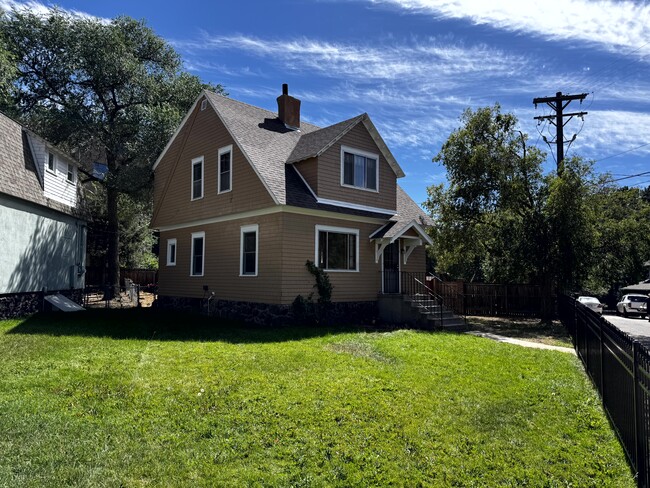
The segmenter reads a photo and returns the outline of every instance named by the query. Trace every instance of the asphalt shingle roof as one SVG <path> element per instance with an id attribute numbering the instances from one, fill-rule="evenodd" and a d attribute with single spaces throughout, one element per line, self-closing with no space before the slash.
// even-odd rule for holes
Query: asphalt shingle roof
<path id="1" fill-rule="evenodd" d="M 350 214 L 369 216 L 386 219 L 387 215 L 318 203 L 290 163 L 296 162 L 318 155 L 344 134 L 361 121 L 369 119 L 366 113 L 324 128 L 301 121 L 300 131 L 287 129 L 279 119 L 276 113 L 222 96 L 206 90 L 206 95 L 229 131 L 249 159 L 251 164 L 278 203 Z M 390 219 L 394 224 L 386 232 L 397 232 L 414 220 L 424 226 L 432 225 L 432 221 L 412 199 L 397 185 L 397 214 Z"/>
<path id="2" fill-rule="evenodd" d="M 249 158 L 251 163 L 280 204 L 286 204 L 285 175 L 284 165 L 302 135 L 318 130 L 318 126 L 301 122 L 300 131 L 287 129 L 274 112 L 253 106 L 210 92 L 206 92 L 208 97 L 229 130 Z"/>
<path id="3" fill-rule="evenodd" d="M 37 171 L 29 142 L 29 137 L 27 129 L 5 115 L 0 113 L 0 193 L 24 200 L 70 215 L 78 215 L 77 210 L 66 205 L 45 197 L 43 191 L 42 181 Z"/>
<path id="4" fill-rule="evenodd" d="M 313 157 L 318 156 L 338 138 L 365 118 L 368 115 L 364 113 L 360 115 L 333 125 L 302 135 L 298 141 L 286 163 L 293 163 Z"/>

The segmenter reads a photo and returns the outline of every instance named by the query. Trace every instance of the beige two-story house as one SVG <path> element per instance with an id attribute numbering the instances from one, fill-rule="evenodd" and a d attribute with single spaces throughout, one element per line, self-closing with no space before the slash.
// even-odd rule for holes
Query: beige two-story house
<path id="1" fill-rule="evenodd" d="M 304 264 L 309 259 L 328 272 L 333 288 L 332 300 L 339 315 L 376 316 L 378 298 L 383 294 L 397 294 L 410 285 L 407 281 L 425 273 L 425 245 L 432 243 L 424 228 L 432 221 L 396 183 L 405 174 L 366 113 L 324 128 L 300 121 L 300 101 L 289 95 L 285 84 L 275 113 L 207 91 L 202 92 L 154 165 L 155 182 L 152 227 L 160 231 L 159 304 L 163 306 L 199 305 L 213 295 L 218 313 L 266 323 L 280 321 L 298 295 L 307 296 L 314 290 L 314 279 Z"/>

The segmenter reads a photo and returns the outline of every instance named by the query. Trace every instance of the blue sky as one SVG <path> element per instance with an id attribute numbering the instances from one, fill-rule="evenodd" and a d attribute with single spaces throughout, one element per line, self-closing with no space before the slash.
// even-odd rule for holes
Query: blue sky
<path id="1" fill-rule="evenodd" d="M 555 128 L 546 124 L 538 126 L 533 117 L 553 113 L 546 106 L 533 107 L 532 98 L 554 95 L 558 90 L 568 94 L 589 93 L 582 105 L 574 101 L 567 110 L 590 112 L 583 120 L 574 119 L 565 126 L 565 138 L 578 134 L 566 155 L 578 154 L 595 161 L 596 172 L 611 172 L 615 179 L 650 171 L 650 6 L 647 2 L 567 0 L 526 1 L 502 0 L 326 0 L 318 1 L 280 0 L 199 2 L 123 1 L 96 2 L 66 0 L 56 3 L 64 9 L 107 19 L 122 14 L 143 20 L 178 50 L 188 70 L 207 81 L 224 84 L 231 97 L 275 111 L 282 83 L 289 83 L 290 93 L 302 100 L 302 119 L 325 126 L 367 111 L 407 175 L 399 182 L 417 202 L 425 201 L 427 185 L 445 181 L 444 168 L 430 162 L 452 130 L 459 126 L 459 116 L 466 107 L 474 109 L 499 102 L 505 110 L 516 114 L 530 141 L 548 151 L 547 170 L 555 166 L 552 150 L 543 142 L 542 133 L 551 141 Z M 0 8 L 22 5 L 39 11 L 53 4 L 0 0 Z M 632 186 L 650 186 L 650 173 L 618 182 Z"/>

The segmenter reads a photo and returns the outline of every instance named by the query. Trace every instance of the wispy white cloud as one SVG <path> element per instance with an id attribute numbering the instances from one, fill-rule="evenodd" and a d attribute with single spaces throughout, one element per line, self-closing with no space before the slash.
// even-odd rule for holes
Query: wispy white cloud
<path id="1" fill-rule="evenodd" d="M 368 0 L 372 3 L 393 5 L 406 11 L 429 14 L 438 19 L 465 19 L 475 24 L 482 24 L 509 31 L 528 33 L 546 39 L 584 41 L 603 46 L 606 50 L 617 51 L 622 47 L 633 49 L 648 45 L 650 37 L 650 6 L 647 2 L 604 0 L 548 0 L 544 1 L 482 0 Z"/>
<path id="2" fill-rule="evenodd" d="M 108 23 L 109 19 L 102 18 L 91 15 L 85 12 L 74 9 L 64 9 L 55 5 L 57 4 L 41 2 L 34 0 L 23 1 L 11 0 L 0 0 L 0 11 L 9 11 L 13 10 L 29 12 L 39 15 L 47 15 L 55 8 L 63 12 L 65 12 L 75 17 L 100 20 Z"/>
<path id="3" fill-rule="evenodd" d="M 172 41 L 174 47 L 191 54 L 207 50 L 224 49 L 234 49 L 255 56 L 274 59 L 285 64 L 286 68 L 296 72 L 307 71 L 328 77 L 362 81 L 367 83 L 381 81 L 398 81 L 406 77 L 410 80 L 418 78 L 436 81 L 446 77 L 447 83 L 461 84 L 464 77 L 510 76 L 522 72 L 528 63 L 523 57 L 510 54 L 481 45 L 468 46 L 443 44 L 433 38 L 378 46 L 324 42 L 311 39 L 273 40 L 244 36 L 210 36 L 204 33 L 201 39 L 190 41 Z M 485 59 L 492 60 L 487 66 Z"/>

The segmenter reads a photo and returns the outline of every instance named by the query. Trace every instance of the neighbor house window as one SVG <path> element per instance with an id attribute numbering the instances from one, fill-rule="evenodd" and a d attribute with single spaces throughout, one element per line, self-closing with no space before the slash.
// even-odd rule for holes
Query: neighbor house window
<path id="1" fill-rule="evenodd" d="M 258 225 L 241 226 L 240 265 L 240 276 L 257 276 L 258 271 Z"/>
<path id="2" fill-rule="evenodd" d="M 54 172 L 55 172 L 55 157 L 53 153 L 48 153 L 47 168 L 49 171 Z"/>
<path id="3" fill-rule="evenodd" d="M 319 267 L 327 271 L 358 271 L 359 241 L 359 231 L 355 229 L 342 228 L 316 225 L 316 261 Z"/>
<path id="4" fill-rule="evenodd" d="M 232 145 L 219 149 L 218 154 L 218 193 L 230 192 L 232 188 Z"/>
<path id="5" fill-rule="evenodd" d="M 74 181 L 74 167 L 72 164 L 68 163 L 67 166 L 67 181 L 73 183 Z"/>
<path id="6" fill-rule="evenodd" d="M 204 272 L 205 241 L 205 232 L 199 232 L 197 233 L 192 233 L 191 262 L 191 276 L 203 276 Z"/>
<path id="7" fill-rule="evenodd" d="M 199 199 L 203 197 L 203 183 L 204 175 L 203 160 L 203 156 L 192 159 L 192 200 Z"/>
<path id="8" fill-rule="evenodd" d="M 346 186 L 374 191 L 378 191 L 378 155 L 342 146 L 341 149 L 341 185 Z"/>
<path id="9" fill-rule="evenodd" d="M 177 241 L 174 237 L 174 239 L 167 239 L 167 266 L 176 266 L 176 255 L 177 245 Z"/>

